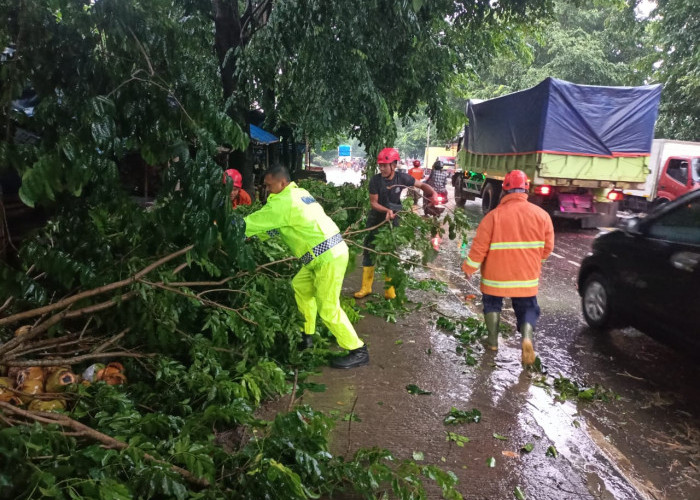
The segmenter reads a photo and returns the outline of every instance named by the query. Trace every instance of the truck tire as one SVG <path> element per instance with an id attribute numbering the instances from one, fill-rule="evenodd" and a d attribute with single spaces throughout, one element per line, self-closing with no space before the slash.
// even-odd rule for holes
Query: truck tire
<path id="1" fill-rule="evenodd" d="M 501 189 L 501 187 L 496 185 L 492 182 L 488 182 L 485 186 L 482 195 L 482 211 L 484 215 L 491 211 L 498 205 Z"/>
<path id="2" fill-rule="evenodd" d="M 454 197 L 456 206 L 460 207 L 464 207 L 467 200 L 462 191 L 463 189 L 463 176 L 459 174 L 454 180 L 453 186 L 455 187 L 454 192 Z"/>

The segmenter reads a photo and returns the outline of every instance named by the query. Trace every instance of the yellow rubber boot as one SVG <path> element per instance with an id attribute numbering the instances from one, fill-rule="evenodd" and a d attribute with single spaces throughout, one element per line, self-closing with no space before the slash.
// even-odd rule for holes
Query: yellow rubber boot
<path id="1" fill-rule="evenodd" d="M 522 364 L 526 367 L 531 366 L 535 363 L 536 355 L 533 344 L 533 338 L 534 328 L 528 323 L 523 323 L 520 330 L 522 337 Z"/>
<path id="2" fill-rule="evenodd" d="M 394 286 L 389 286 L 389 287 L 385 289 L 384 293 L 385 299 L 389 300 L 397 298 L 396 297 L 396 295 Z M 385 282 L 390 282 L 392 278 L 386 277 L 385 278 Z"/>
<path id="3" fill-rule="evenodd" d="M 372 293 L 372 287 L 374 278 L 375 268 L 374 266 L 368 266 L 363 268 L 362 285 L 360 290 L 354 294 L 354 298 L 362 298 Z"/>

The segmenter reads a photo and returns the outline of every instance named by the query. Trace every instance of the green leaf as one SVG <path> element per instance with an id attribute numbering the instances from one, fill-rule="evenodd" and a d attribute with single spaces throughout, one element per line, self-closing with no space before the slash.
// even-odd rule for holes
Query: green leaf
<path id="1" fill-rule="evenodd" d="M 432 393 L 433 392 L 423 390 L 421 388 L 414 384 L 409 384 L 406 386 L 406 390 L 411 394 L 416 395 L 431 395 Z"/>
<path id="2" fill-rule="evenodd" d="M 493 433 L 493 437 L 496 439 L 506 441 L 509 439 L 505 436 L 501 435 L 497 433 Z"/>
<path id="3" fill-rule="evenodd" d="M 514 490 L 514 496 L 516 500 L 526 500 L 526 497 L 520 486 L 516 486 Z"/>
<path id="4" fill-rule="evenodd" d="M 481 412 L 477 409 L 473 409 L 469 411 L 459 410 L 453 406 L 450 411 L 443 420 L 444 425 L 454 425 L 462 423 L 478 423 L 481 418 Z"/>
<path id="5" fill-rule="evenodd" d="M 424 453 L 420 451 L 414 451 L 412 455 L 414 461 L 423 461 L 424 459 Z"/>
<path id="6" fill-rule="evenodd" d="M 527 443 L 521 447 L 521 451 L 528 453 L 531 452 L 534 448 L 534 444 L 529 442 Z"/>
<path id="7" fill-rule="evenodd" d="M 558 454 L 556 448 L 552 445 L 548 447 L 546 451 L 546 456 L 554 458 L 557 458 Z"/>
<path id="8" fill-rule="evenodd" d="M 492 468 L 494 468 L 496 465 L 496 461 L 494 457 L 489 457 L 486 461 L 486 463 L 487 467 Z"/>

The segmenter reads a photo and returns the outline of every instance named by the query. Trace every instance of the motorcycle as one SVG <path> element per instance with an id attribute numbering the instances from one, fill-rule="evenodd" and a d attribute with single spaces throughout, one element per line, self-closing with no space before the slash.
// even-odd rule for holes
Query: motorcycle
<path id="1" fill-rule="evenodd" d="M 446 192 L 437 192 L 437 204 L 433 204 L 431 199 L 424 199 L 424 214 L 427 216 L 431 216 L 438 217 L 444 213 L 446 207 L 445 207 L 448 197 Z"/>

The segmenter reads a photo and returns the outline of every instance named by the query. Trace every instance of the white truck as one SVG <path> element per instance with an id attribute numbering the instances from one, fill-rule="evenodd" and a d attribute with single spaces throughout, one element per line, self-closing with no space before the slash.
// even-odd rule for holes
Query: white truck
<path id="1" fill-rule="evenodd" d="M 625 196 L 622 207 L 629 210 L 645 212 L 656 206 L 673 200 L 685 193 L 700 188 L 700 143 L 665 139 L 655 139 L 652 144 L 648 167 L 649 173 L 643 188 L 638 190 L 628 189 L 623 190 Z"/>

